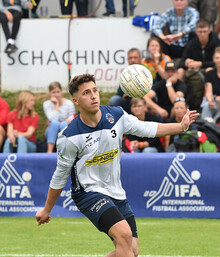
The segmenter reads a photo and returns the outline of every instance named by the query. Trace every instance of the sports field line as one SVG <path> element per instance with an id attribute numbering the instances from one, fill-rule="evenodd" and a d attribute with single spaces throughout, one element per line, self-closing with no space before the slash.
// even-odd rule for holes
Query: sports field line
<path id="1" fill-rule="evenodd" d="M 0 254 L 0 257 L 34 257 L 102 257 L 105 255 L 103 254 L 97 255 L 93 255 L 75 254 Z M 212 256 L 205 256 L 183 255 L 176 255 L 178 256 L 171 255 L 173 256 L 167 255 L 138 255 L 138 257 L 214 257 Z"/>

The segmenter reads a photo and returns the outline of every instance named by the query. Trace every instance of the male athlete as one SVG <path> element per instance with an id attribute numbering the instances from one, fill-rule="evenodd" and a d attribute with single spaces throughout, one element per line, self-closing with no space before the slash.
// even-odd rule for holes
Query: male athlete
<path id="1" fill-rule="evenodd" d="M 65 185 L 70 174 L 72 181 L 72 197 L 76 205 L 81 212 L 90 219 L 95 226 L 112 238 L 116 249 L 104 256 L 108 257 L 131 257 L 138 256 L 138 247 L 137 230 L 134 215 L 126 198 L 125 192 L 122 187 L 120 177 L 120 160 L 123 134 L 132 134 L 145 137 L 150 137 L 161 136 L 180 133 L 187 130 L 189 126 L 200 115 L 195 111 L 187 111 L 187 112 L 180 123 L 170 123 L 164 124 L 153 122 L 144 122 L 139 120 L 135 117 L 126 113 L 119 107 L 100 106 L 100 99 L 93 75 L 85 74 L 73 78 L 69 85 L 69 91 L 73 98 L 74 104 L 78 106 L 80 113 L 64 130 L 59 133 L 57 144 L 57 150 L 58 156 L 56 169 L 51 180 L 47 198 L 44 208 L 37 212 L 36 216 L 37 224 L 39 225 L 50 222 L 50 213 L 56 201 Z"/>

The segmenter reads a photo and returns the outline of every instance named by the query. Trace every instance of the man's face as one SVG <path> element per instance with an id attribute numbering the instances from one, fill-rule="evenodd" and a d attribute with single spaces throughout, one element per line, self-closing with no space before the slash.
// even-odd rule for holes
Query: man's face
<path id="1" fill-rule="evenodd" d="M 207 26 L 208 27 L 200 28 L 196 28 L 196 31 L 195 31 L 198 38 L 201 44 L 202 43 L 207 43 L 209 39 L 209 35 L 211 31 L 211 29 Z"/>
<path id="2" fill-rule="evenodd" d="M 176 72 L 176 70 L 172 68 L 168 68 L 166 71 L 167 75 L 168 78 L 172 77 Z"/>
<path id="3" fill-rule="evenodd" d="M 141 56 L 140 56 L 138 51 L 135 50 L 128 53 L 128 63 L 129 65 L 136 64 L 141 64 Z"/>
<path id="4" fill-rule="evenodd" d="M 188 4 L 188 0 L 173 0 L 173 5 L 176 11 L 184 11 L 186 7 Z"/>
<path id="5" fill-rule="evenodd" d="M 80 111 L 83 111 L 89 113 L 95 113 L 99 111 L 100 101 L 99 93 L 97 88 L 94 82 L 90 81 L 91 82 L 86 82 L 80 85 L 77 93 L 74 94 L 73 99 L 74 104 L 75 104 L 79 107 Z"/>

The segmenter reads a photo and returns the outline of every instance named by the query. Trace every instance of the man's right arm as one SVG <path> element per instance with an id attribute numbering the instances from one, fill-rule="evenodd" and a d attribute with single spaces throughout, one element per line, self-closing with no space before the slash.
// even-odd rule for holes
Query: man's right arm
<path id="1" fill-rule="evenodd" d="M 59 196 L 63 189 L 52 189 L 50 186 L 49 188 L 47 198 L 45 205 L 45 207 L 36 213 L 35 217 L 37 221 L 37 224 L 38 226 L 42 224 L 47 223 L 50 221 L 50 217 L 49 215 L 57 200 Z"/>

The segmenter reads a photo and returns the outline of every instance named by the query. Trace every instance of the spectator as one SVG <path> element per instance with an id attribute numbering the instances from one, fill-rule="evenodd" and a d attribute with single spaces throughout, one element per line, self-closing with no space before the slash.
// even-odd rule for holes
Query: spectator
<path id="1" fill-rule="evenodd" d="M 27 9 L 32 9 L 34 5 L 30 2 L 26 0 L 0 0 L 0 21 L 2 25 L 2 28 L 4 32 L 6 38 L 7 44 L 6 48 L 4 52 L 8 54 L 12 54 L 18 50 L 17 46 L 15 44 L 16 37 L 18 33 L 20 25 L 20 21 L 22 17 L 22 8 Z M 10 32 L 8 24 L 8 22 L 12 22 L 12 31 Z"/>
<path id="2" fill-rule="evenodd" d="M 165 68 L 167 79 L 164 79 L 153 85 L 151 91 L 150 89 L 149 93 L 144 96 L 144 98 L 147 103 L 147 105 L 153 113 L 159 115 L 159 116 L 163 121 L 165 120 L 170 116 L 174 101 L 177 97 L 185 97 L 187 91 L 187 87 L 182 81 L 178 80 L 177 75 L 177 70 L 173 61 L 169 62 L 167 62 Z M 157 101 L 154 101 L 155 97 Z"/>
<path id="3" fill-rule="evenodd" d="M 142 62 L 142 64 L 148 68 L 151 72 L 154 80 L 154 83 L 160 80 L 165 78 L 165 66 L 167 62 L 171 61 L 171 58 L 167 55 L 162 52 L 162 48 L 160 40 L 156 37 L 151 37 L 153 38 L 149 38 L 147 45 L 147 55 Z"/>
<path id="4" fill-rule="evenodd" d="M 14 110 L 9 113 L 7 120 L 8 125 L 7 126 L 7 138 L 4 144 L 3 151 L 5 153 L 10 153 L 14 152 L 21 153 L 27 153 L 36 152 L 36 141 L 35 132 L 38 126 L 39 115 L 34 111 L 35 98 L 33 94 L 29 91 L 23 91 L 17 96 L 16 106 Z"/>
<path id="5" fill-rule="evenodd" d="M 196 37 L 191 40 L 187 45 L 183 53 L 182 59 L 181 59 L 178 71 L 178 75 L 179 79 L 184 80 L 188 87 L 187 98 L 187 103 L 189 106 L 189 108 L 195 109 L 199 111 L 203 96 L 204 96 L 204 78 L 205 72 L 214 67 L 213 56 L 214 51 L 217 46 L 220 46 L 220 41 L 214 32 L 212 32 L 209 24 L 205 19 L 200 19 L 196 25 Z"/>
<path id="6" fill-rule="evenodd" d="M 75 108 L 72 102 L 72 101 L 69 100 L 62 97 L 62 88 L 59 82 L 52 82 L 49 86 L 50 100 L 44 101 L 43 106 L 44 112 L 48 120 L 48 127 L 45 134 L 47 141 L 47 151 L 48 153 L 52 153 L 54 149 L 58 133 L 67 126 L 69 122 L 73 119 L 75 112 Z"/>
<path id="7" fill-rule="evenodd" d="M 131 113 L 130 106 L 130 100 L 132 99 L 125 94 L 124 94 L 119 85 L 117 92 L 117 94 L 111 97 L 109 101 L 109 105 L 112 106 L 121 106 L 124 110 L 130 114 Z M 136 64 L 141 64 L 141 56 L 140 51 L 136 48 L 132 48 L 128 51 L 127 56 L 127 60 L 129 65 Z"/>
<path id="8" fill-rule="evenodd" d="M 184 115 L 186 114 L 187 110 L 187 105 L 185 99 L 181 97 L 179 97 L 174 100 L 173 109 L 174 115 L 173 117 L 168 119 L 167 122 L 177 123 L 181 121 Z M 174 143 L 179 139 L 180 135 L 181 134 L 177 134 L 175 135 L 171 135 L 165 136 L 165 148 L 166 152 L 176 152 L 175 144 Z"/>
<path id="9" fill-rule="evenodd" d="M 134 151 L 136 152 L 149 153 L 164 152 L 164 150 L 162 146 L 159 138 L 137 137 L 139 136 L 133 135 L 129 135 L 127 136 L 130 141 L 131 146 Z M 139 98 L 132 98 L 131 101 L 131 110 L 132 114 L 142 121 L 151 121 L 158 122 L 158 120 L 156 116 L 146 111 L 147 109 L 146 103 L 143 97 Z"/>
<path id="10" fill-rule="evenodd" d="M 36 13 L 38 12 L 36 12 L 41 0 L 31 0 L 31 1 L 33 5 L 33 7 L 31 11 L 31 18 L 39 18 L 38 14 Z M 30 18 L 29 15 L 29 11 L 26 9 L 21 10 L 23 11 L 23 18 Z"/>
<path id="11" fill-rule="evenodd" d="M 70 15 L 72 14 L 73 4 L 75 1 L 77 11 L 77 15 L 78 17 L 83 16 L 87 16 L 88 14 L 88 0 L 60 0 L 61 11 L 62 15 Z"/>
<path id="12" fill-rule="evenodd" d="M 217 67 L 213 69 L 206 73 L 205 78 L 205 102 L 203 105 L 201 116 L 203 119 L 210 118 L 212 119 L 218 116 L 219 116 L 220 108 L 219 110 L 220 104 L 220 47 L 217 47 L 214 52 L 213 59 L 214 62 L 216 66 Z"/>
<path id="13" fill-rule="evenodd" d="M 188 7 L 188 0 L 173 0 L 173 7 L 164 12 L 161 16 L 153 26 L 152 33 L 161 39 L 163 52 L 172 58 L 180 58 L 187 43 L 192 34 L 195 30 L 196 23 L 199 18 L 199 14 L 197 10 L 191 7 Z"/>
<path id="14" fill-rule="evenodd" d="M 9 106 L 7 102 L 3 99 L 0 96 L 0 152 L 2 148 L 2 144 L 3 145 L 5 139 L 6 133 L 7 118 L 9 111 Z"/>
<path id="15" fill-rule="evenodd" d="M 194 8 L 197 9 L 200 15 L 200 18 L 205 19 L 208 21 L 212 28 L 216 27 L 215 28 L 215 32 L 219 34 L 219 30 L 216 31 L 217 27 L 218 27 L 219 21 L 217 22 L 216 26 L 214 26 L 218 15 L 220 12 L 218 9 L 220 4 L 220 0 L 189 0 L 189 6 Z"/>
<path id="16" fill-rule="evenodd" d="M 115 11 L 114 0 L 106 0 L 106 13 L 103 14 L 103 16 L 113 16 L 115 15 Z M 130 0 L 129 5 L 130 9 L 129 7 L 129 16 L 133 16 L 134 14 L 134 10 L 138 2 L 137 0 Z M 123 5 L 123 16 L 126 17 L 127 17 L 127 0 L 124 0 L 122 1 Z"/>
<path id="17" fill-rule="evenodd" d="M 220 0 L 218 0 L 218 16 L 217 14 L 218 18 L 218 19 L 215 25 L 214 30 L 216 34 L 219 34 L 220 30 Z"/>

